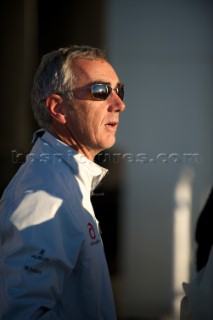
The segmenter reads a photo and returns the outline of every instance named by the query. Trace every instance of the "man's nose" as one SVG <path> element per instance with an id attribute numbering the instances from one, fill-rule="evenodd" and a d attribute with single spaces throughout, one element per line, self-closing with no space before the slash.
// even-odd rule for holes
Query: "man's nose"
<path id="1" fill-rule="evenodd" d="M 121 112 L 125 110 L 126 106 L 123 100 L 118 96 L 116 92 L 113 91 L 111 94 L 111 103 L 108 110 L 111 112 L 113 111 L 116 112 Z"/>

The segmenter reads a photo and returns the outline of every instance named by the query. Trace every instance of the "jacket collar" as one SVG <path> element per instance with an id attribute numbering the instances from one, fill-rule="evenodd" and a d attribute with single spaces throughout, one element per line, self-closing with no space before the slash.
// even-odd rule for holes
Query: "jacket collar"
<path id="1" fill-rule="evenodd" d="M 82 180 L 87 180 L 87 183 L 90 182 L 91 191 L 93 191 L 100 183 L 104 177 L 108 172 L 108 170 L 95 163 L 76 151 L 76 150 L 66 144 L 44 129 L 40 129 L 34 133 L 32 141 L 33 143 L 39 138 L 42 140 L 43 144 L 48 144 L 54 151 L 54 156 L 58 157 L 64 161 L 68 166 L 72 168 L 72 170 L 76 176 L 80 176 Z"/>

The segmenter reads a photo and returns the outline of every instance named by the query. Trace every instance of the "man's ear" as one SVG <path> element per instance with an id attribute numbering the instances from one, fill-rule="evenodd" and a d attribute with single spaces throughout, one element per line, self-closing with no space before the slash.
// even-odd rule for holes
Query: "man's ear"
<path id="1" fill-rule="evenodd" d="M 60 95 L 55 94 L 50 94 L 46 100 L 46 105 L 52 118 L 59 122 L 59 123 L 64 124 L 67 122 L 66 119 L 66 115 L 64 111 L 63 100 Z"/>

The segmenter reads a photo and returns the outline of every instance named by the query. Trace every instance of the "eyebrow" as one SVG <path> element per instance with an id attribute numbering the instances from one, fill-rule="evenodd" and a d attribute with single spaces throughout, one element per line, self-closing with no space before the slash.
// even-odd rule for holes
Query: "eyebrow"
<path id="1" fill-rule="evenodd" d="M 105 84 L 111 86 L 111 82 L 108 81 L 104 81 L 100 79 L 98 80 L 96 80 L 88 84 L 88 85 L 99 84 Z M 121 82 L 119 80 L 116 85 L 116 87 L 125 85 Z"/>

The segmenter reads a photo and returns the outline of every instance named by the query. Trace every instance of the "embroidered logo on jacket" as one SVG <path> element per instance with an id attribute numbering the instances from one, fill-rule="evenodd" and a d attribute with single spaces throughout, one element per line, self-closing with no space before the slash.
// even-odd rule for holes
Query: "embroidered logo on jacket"
<path id="1" fill-rule="evenodd" d="M 88 223 L 88 226 L 89 234 L 92 240 L 93 238 L 93 240 L 96 239 L 96 235 L 93 225 L 90 223 Z"/>
<path id="2" fill-rule="evenodd" d="M 95 238 L 97 238 L 95 230 L 92 224 L 90 223 L 87 224 L 90 237 L 93 241 L 90 243 L 91 246 L 97 244 L 102 240 L 98 239 Z"/>

